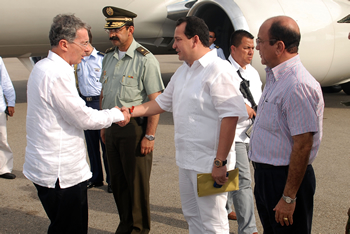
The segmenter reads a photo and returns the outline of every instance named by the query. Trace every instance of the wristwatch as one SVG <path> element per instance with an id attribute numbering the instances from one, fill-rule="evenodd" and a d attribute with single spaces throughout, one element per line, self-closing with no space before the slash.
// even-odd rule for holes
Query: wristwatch
<path id="1" fill-rule="evenodd" d="M 155 140 L 155 136 L 153 135 L 147 135 L 146 133 L 145 137 L 150 141 L 151 141 Z"/>
<path id="2" fill-rule="evenodd" d="M 286 197 L 283 193 L 282 197 L 285 202 L 289 204 L 291 204 L 297 201 L 295 200 L 298 198 L 293 199 L 287 196 Z"/>
<path id="3" fill-rule="evenodd" d="M 223 166 L 227 164 L 227 160 L 223 161 L 222 161 L 219 159 L 215 158 L 214 161 L 214 166 L 216 166 L 218 168 Z"/>

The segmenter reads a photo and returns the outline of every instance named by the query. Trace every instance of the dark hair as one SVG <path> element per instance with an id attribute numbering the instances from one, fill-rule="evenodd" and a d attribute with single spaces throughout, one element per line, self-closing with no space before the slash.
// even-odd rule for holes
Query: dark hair
<path id="1" fill-rule="evenodd" d="M 92 35 L 91 30 L 92 29 L 88 30 L 89 42 L 91 45 L 92 43 Z"/>
<path id="2" fill-rule="evenodd" d="M 276 40 L 270 41 L 270 45 L 274 44 L 278 41 L 282 41 L 285 45 L 286 50 L 290 53 L 297 53 L 298 51 L 298 47 L 300 42 L 301 36 L 299 32 L 293 30 L 287 26 L 283 25 L 281 20 L 277 20 L 272 23 L 272 24 L 268 32 L 270 40 L 274 39 Z"/>
<path id="3" fill-rule="evenodd" d="M 246 37 L 250 39 L 254 39 L 254 36 L 250 33 L 249 32 L 242 29 L 240 29 L 235 31 L 231 34 L 230 41 L 230 45 L 237 47 L 241 44 L 243 36 L 244 37 Z"/>
<path id="4" fill-rule="evenodd" d="M 185 28 L 185 32 L 184 33 L 188 39 L 189 39 L 197 35 L 199 38 L 204 47 L 209 47 L 209 30 L 203 19 L 201 19 L 195 16 L 190 16 L 186 17 L 183 17 L 177 20 L 176 27 L 182 24 L 183 23 L 187 23 Z"/>
<path id="5" fill-rule="evenodd" d="M 128 27 L 133 26 L 134 26 L 134 25 L 133 21 L 127 21 L 127 23 L 126 21 L 124 26 L 128 28 Z"/>
<path id="6" fill-rule="evenodd" d="M 76 34 L 77 30 L 84 28 L 88 31 L 89 31 L 91 27 L 85 23 L 81 21 L 77 16 L 71 15 L 60 14 L 56 16 L 55 16 L 52 23 L 49 34 L 49 38 L 51 46 L 56 46 L 58 45 L 60 40 L 64 39 L 68 41 L 69 42 L 73 42 L 76 37 Z"/>
<path id="7" fill-rule="evenodd" d="M 133 26 L 134 28 L 134 24 L 133 21 L 128 21 L 124 24 L 123 28 L 125 25 L 126 30 L 128 30 L 130 26 Z"/>

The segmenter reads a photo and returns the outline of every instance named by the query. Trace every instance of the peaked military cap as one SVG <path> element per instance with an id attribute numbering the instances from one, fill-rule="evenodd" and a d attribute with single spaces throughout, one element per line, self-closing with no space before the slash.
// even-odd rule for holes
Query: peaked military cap
<path id="1" fill-rule="evenodd" d="M 106 23 L 104 27 L 106 29 L 117 29 L 122 27 L 128 22 L 132 22 L 133 20 L 133 18 L 137 17 L 137 14 L 134 13 L 123 9 L 111 6 L 105 6 L 102 11 L 104 15 L 106 18 Z"/>

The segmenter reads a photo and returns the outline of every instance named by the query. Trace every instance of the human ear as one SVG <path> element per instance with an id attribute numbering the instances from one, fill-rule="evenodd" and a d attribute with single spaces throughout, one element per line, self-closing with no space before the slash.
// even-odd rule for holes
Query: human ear
<path id="1" fill-rule="evenodd" d="M 135 33 L 134 32 L 134 27 L 133 26 L 129 26 L 129 28 L 128 29 L 131 34 Z"/>
<path id="2" fill-rule="evenodd" d="M 194 35 L 196 36 L 192 37 L 193 47 L 194 47 L 200 42 L 199 37 L 198 35 Z"/>
<path id="3" fill-rule="evenodd" d="M 279 56 L 285 51 L 285 45 L 283 41 L 277 41 L 275 45 L 276 47 L 276 55 Z"/>
<path id="4" fill-rule="evenodd" d="M 68 41 L 64 39 L 62 39 L 61 41 L 60 39 L 58 46 L 64 51 L 68 51 Z"/>
<path id="5" fill-rule="evenodd" d="M 234 52 L 236 47 L 233 45 L 231 45 L 230 50 L 232 54 Z"/>

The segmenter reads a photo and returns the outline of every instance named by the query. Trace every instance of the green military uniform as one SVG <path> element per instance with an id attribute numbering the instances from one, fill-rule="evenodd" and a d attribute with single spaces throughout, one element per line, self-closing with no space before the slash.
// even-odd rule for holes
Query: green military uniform
<path id="1" fill-rule="evenodd" d="M 120 61 L 117 48 L 110 49 L 111 51 L 106 54 L 103 60 L 101 79 L 103 93 L 102 108 L 105 109 L 109 109 L 116 106 L 120 107 L 124 106 L 129 107 L 139 105 L 148 101 L 147 95 L 158 92 L 164 89 L 164 86 L 161 77 L 159 63 L 155 57 L 138 43 L 134 39 L 125 55 Z"/>
<path id="2" fill-rule="evenodd" d="M 149 183 L 152 163 L 152 153 L 145 155 L 141 155 L 141 141 L 145 135 L 147 124 L 147 118 L 131 118 L 130 122 L 124 127 L 114 124 L 109 128 L 105 130 L 106 147 L 111 183 L 114 197 L 118 210 L 120 221 L 116 233 L 130 233 L 134 234 L 138 233 L 147 234 L 150 230 L 150 214 L 149 199 L 150 187 Z M 148 95 L 162 91 L 164 87 L 161 77 L 159 63 L 153 55 L 134 40 L 133 40 L 126 52 L 124 57 L 120 58 L 118 48 L 112 48 L 107 51 L 102 63 L 102 71 L 101 78 L 103 98 L 102 101 L 102 109 L 108 109 L 115 106 L 124 106 L 129 107 L 139 105 L 149 100 Z M 122 28 L 125 24 L 124 20 L 130 21 L 130 17 L 136 17 L 136 14 L 120 9 L 113 7 L 104 7 L 103 12 L 107 18 L 105 28 L 106 29 Z"/>

